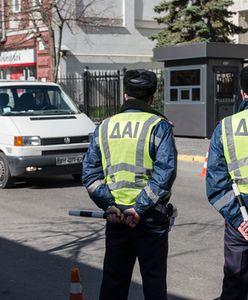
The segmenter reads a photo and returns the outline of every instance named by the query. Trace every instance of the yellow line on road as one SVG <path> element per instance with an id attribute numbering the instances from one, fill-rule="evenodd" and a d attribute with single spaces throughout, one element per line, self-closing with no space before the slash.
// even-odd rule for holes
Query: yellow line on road
<path id="1" fill-rule="evenodd" d="M 205 158 L 204 156 L 190 155 L 184 155 L 178 154 L 178 160 L 185 161 L 191 161 L 196 162 L 203 163 L 205 162 Z"/>

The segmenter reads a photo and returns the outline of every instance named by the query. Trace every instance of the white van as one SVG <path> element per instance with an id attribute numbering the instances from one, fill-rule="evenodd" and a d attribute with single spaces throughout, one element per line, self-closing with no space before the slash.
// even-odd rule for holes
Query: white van
<path id="1" fill-rule="evenodd" d="M 75 179 L 79 179 L 81 175 L 82 161 L 84 155 L 88 148 L 90 135 L 95 130 L 95 124 L 84 114 L 80 112 L 76 105 L 62 90 L 58 84 L 45 82 L 15 81 L 2 81 L 0 83 L 0 188 L 6 188 L 11 186 L 15 183 L 15 178 L 30 175 L 67 174 L 72 174 Z"/>

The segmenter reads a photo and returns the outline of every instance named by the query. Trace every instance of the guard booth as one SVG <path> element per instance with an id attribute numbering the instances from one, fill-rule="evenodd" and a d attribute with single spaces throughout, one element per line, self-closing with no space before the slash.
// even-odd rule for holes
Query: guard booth
<path id="1" fill-rule="evenodd" d="M 165 70 L 165 114 L 174 125 L 174 132 L 176 136 L 210 137 L 217 123 L 225 117 L 237 112 L 241 100 L 239 89 L 239 75 L 240 71 L 243 66 L 245 58 L 248 58 L 248 45 L 203 42 L 194 44 L 169 46 L 154 49 L 154 56 L 155 60 L 164 62 Z"/>

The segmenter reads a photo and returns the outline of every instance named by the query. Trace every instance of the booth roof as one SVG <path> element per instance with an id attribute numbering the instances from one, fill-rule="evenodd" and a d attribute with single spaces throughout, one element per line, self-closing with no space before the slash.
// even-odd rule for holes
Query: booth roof
<path id="1" fill-rule="evenodd" d="M 153 48 L 154 58 L 157 61 L 167 61 L 187 59 L 206 58 L 241 59 L 248 59 L 248 44 L 233 44 L 227 43 L 204 42 L 200 43 L 186 44 L 182 44 Z"/>

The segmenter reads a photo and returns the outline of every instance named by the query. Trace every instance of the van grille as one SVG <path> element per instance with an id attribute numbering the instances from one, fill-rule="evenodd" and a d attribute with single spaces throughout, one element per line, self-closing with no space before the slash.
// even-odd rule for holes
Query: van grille
<path id="1" fill-rule="evenodd" d="M 86 153 L 88 148 L 79 148 L 75 149 L 70 149 L 54 150 L 46 150 L 42 151 L 42 155 L 55 155 L 72 154 L 76 153 L 79 154 Z"/>
<path id="2" fill-rule="evenodd" d="M 76 117 L 74 116 L 50 116 L 46 117 L 42 116 L 43 117 L 30 117 L 30 120 L 35 121 L 46 120 L 50 120 L 65 119 L 76 119 Z"/>
<path id="3" fill-rule="evenodd" d="M 48 138 L 42 138 L 41 141 L 41 145 L 49 145 L 66 144 L 83 143 L 89 143 L 89 136 L 87 135 L 83 136 L 72 136 L 66 137 Z M 68 143 L 68 137 L 70 141 Z"/>

